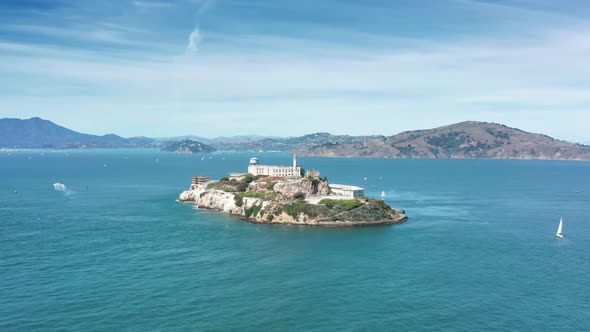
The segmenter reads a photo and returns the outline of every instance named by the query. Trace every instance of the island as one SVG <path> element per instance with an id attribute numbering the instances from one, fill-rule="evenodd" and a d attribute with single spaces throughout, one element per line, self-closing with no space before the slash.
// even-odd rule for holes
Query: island
<path id="1" fill-rule="evenodd" d="M 167 152 L 188 153 L 208 153 L 215 152 L 216 149 L 206 144 L 196 141 L 187 139 L 182 141 L 174 142 L 170 143 L 165 146 L 161 148 L 161 151 Z"/>
<path id="2" fill-rule="evenodd" d="M 408 218 L 403 210 L 393 209 L 381 199 L 373 199 L 365 197 L 363 188 L 347 185 L 329 184 L 327 177 L 321 177 L 319 171 L 315 170 L 306 171 L 297 164 L 296 156 L 293 156 L 293 166 L 260 165 L 258 158 L 251 158 L 247 173 L 234 173 L 215 181 L 206 176 L 193 176 L 190 188 L 180 194 L 179 201 L 193 203 L 199 208 L 216 210 L 240 217 L 246 221 L 259 223 L 339 227 L 395 224 L 404 223 Z"/>

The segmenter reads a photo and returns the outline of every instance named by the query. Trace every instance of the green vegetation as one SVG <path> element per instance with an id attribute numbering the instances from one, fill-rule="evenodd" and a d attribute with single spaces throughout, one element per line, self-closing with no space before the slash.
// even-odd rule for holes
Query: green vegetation
<path id="1" fill-rule="evenodd" d="M 246 182 L 244 183 L 248 184 L 254 181 L 255 179 L 253 175 L 252 174 L 248 174 L 244 177 L 243 182 Z"/>
<path id="2" fill-rule="evenodd" d="M 275 217 L 271 214 L 270 213 L 267 217 L 267 221 L 270 222 L 272 222 L 274 218 Z"/>
<path id="3" fill-rule="evenodd" d="M 235 199 L 243 199 L 244 197 L 248 197 L 257 198 L 262 200 L 271 201 L 275 200 L 277 194 L 276 192 L 268 191 L 261 191 L 259 192 L 247 192 L 239 193 L 235 194 Z"/>
<path id="4" fill-rule="evenodd" d="M 276 185 L 276 182 L 268 182 L 266 186 L 266 189 L 271 191 L 274 190 L 274 186 Z"/>
<path id="5" fill-rule="evenodd" d="M 174 152 L 180 152 L 201 153 L 209 153 L 217 150 L 211 146 L 207 145 L 203 143 L 186 139 L 178 142 L 172 142 L 168 144 L 161 148 L 161 151 Z"/>
<path id="6" fill-rule="evenodd" d="M 319 204 L 324 204 L 327 208 L 332 209 L 336 207 L 341 209 L 345 211 L 349 211 L 362 205 L 364 204 L 360 201 L 355 199 L 345 200 L 324 199 L 319 202 Z"/>
<path id="7" fill-rule="evenodd" d="M 252 216 L 254 217 L 257 216 L 260 211 L 262 207 L 262 204 L 258 205 L 254 205 L 251 207 L 245 210 L 245 216 L 248 218 Z"/>
<path id="8" fill-rule="evenodd" d="M 450 151 L 458 147 L 466 142 L 465 132 L 459 132 L 455 131 L 435 137 L 430 137 L 426 139 L 427 143 L 440 148 L 444 150 Z"/>
<path id="9" fill-rule="evenodd" d="M 313 204 L 309 204 L 304 201 L 297 201 L 290 204 L 283 205 L 284 212 L 291 216 L 291 217 L 296 218 L 300 213 L 304 213 L 311 218 L 315 218 L 321 216 L 327 215 L 330 211 L 327 210 L 325 206 L 322 206 Z"/>
<path id="10" fill-rule="evenodd" d="M 234 195 L 234 199 L 236 206 L 241 207 L 243 204 L 243 197 L 236 195 L 235 197 Z"/>
<path id="11" fill-rule="evenodd" d="M 253 175 L 247 174 L 240 182 L 234 178 L 230 179 L 227 176 L 220 179 L 219 181 L 208 184 L 207 187 L 208 190 L 214 190 L 212 189 L 220 190 L 232 193 L 241 192 L 246 192 L 250 183 L 256 179 Z"/>
<path id="12" fill-rule="evenodd" d="M 247 190 L 249 183 L 243 182 L 239 182 L 237 186 L 235 188 L 237 192 L 245 192 Z"/>
<path id="13" fill-rule="evenodd" d="M 305 198 L 305 194 L 302 192 L 298 192 L 293 195 L 294 200 L 295 199 L 300 200 L 304 200 Z"/>

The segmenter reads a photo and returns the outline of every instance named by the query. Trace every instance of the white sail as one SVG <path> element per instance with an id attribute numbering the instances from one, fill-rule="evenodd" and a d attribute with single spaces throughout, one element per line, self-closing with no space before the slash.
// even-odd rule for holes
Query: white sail
<path id="1" fill-rule="evenodd" d="M 384 199 L 385 195 L 385 193 L 386 192 L 382 191 L 381 196 L 382 199 Z"/>
<path id="2" fill-rule="evenodd" d="M 564 219 L 560 218 L 560 221 L 556 235 L 556 236 L 561 237 L 563 237 L 562 229 L 563 227 L 563 220 Z"/>

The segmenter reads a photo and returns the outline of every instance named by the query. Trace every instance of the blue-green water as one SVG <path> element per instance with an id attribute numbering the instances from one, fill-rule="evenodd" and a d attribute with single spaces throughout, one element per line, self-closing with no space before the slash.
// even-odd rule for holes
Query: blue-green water
<path id="1" fill-rule="evenodd" d="M 467 331 L 482 330 L 567 331 L 590 330 L 590 162 L 533 161 L 325 159 L 299 158 L 305 168 L 317 168 L 333 182 L 363 185 L 370 196 L 378 197 L 383 190 L 390 205 L 405 209 L 411 219 L 403 225 L 348 229 L 330 229 L 250 224 L 219 213 L 193 209 L 191 205 L 175 202 L 179 192 L 186 188 L 192 175 L 222 176 L 229 172 L 244 171 L 251 153 L 221 153 L 202 160 L 200 156 L 122 150 L 116 151 L 24 152 L 0 153 L 0 330 L 188 330 L 440 330 Z M 257 153 L 264 163 L 288 164 L 291 158 L 285 154 Z M 559 241 L 554 235 L 560 216 L 564 216 L 566 237 Z M 66 184 L 66 191 L 54 191 L 54 182 Z"/>

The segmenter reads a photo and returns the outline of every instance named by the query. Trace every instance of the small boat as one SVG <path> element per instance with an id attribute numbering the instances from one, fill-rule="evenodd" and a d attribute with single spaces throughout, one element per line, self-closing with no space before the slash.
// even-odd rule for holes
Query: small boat
<path id="1" fill-rule="evenodd" d="M 385 197 L 385 193 L 386 192 L 382 191 L 381 196 L 382 199 L 386 198 Z"/>
<path id="2" fill-rule="evenodd" d="M 563 226 L 563 218 L 560 218 L 560 221 L 556 235 L 557 237 L 562 238 L 563 238 L 563 234 L 562 230 Z"/>

